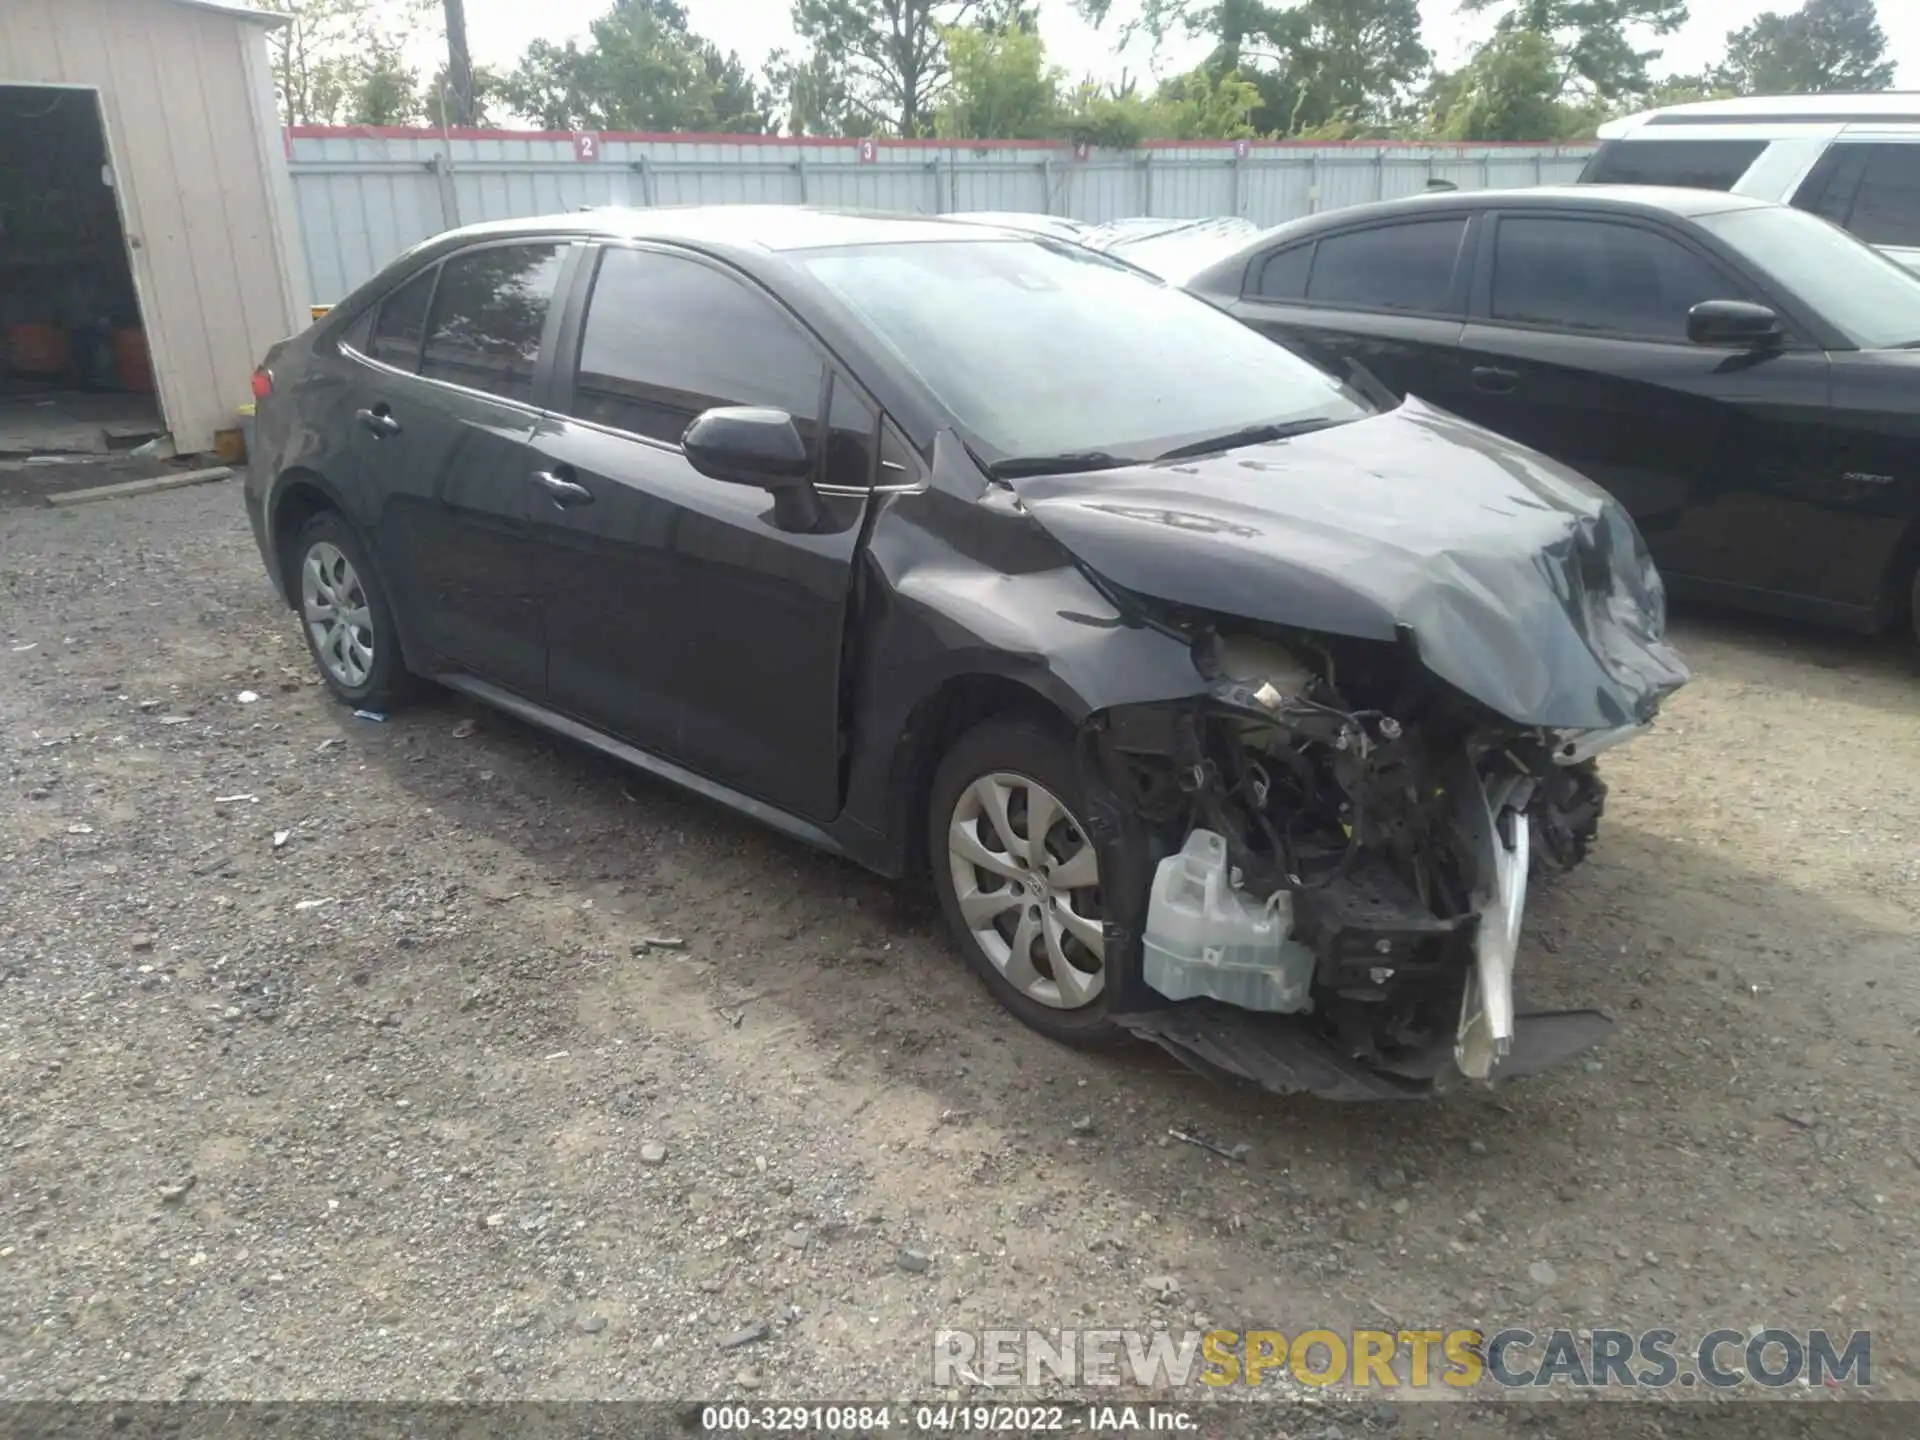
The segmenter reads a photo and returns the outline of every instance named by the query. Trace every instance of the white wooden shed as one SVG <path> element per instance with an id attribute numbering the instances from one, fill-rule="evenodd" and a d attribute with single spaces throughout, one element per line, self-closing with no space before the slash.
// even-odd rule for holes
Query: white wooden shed
<path id="1" fill-rule="evenodd" d="M 267 48 L 268 32 L 282 21 L 228 0 L 0 0 L 0 379 L 15 407 L 52 405 L 35 387 L 98 401 L 140 397 L 182 453 L 207 449 L 250 399 L 250 375 L 268 346 L 308 324 L 306 275 Z M 6 408 L 0 405 L 0 450 L 5 448 Z"/>

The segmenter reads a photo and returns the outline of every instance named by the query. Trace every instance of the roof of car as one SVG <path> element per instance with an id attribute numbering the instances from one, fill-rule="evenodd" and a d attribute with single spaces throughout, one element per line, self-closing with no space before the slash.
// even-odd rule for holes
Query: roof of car
<path id="1" fill-rule="evenodd" d="M 746 204 L 656 208 L 600 207 L 568 213 L 471 224 L 439 238 L 454 242 L 531 233 L 678 240 L 778 252 L 852 245 L 994 238 L 995 226 L 930 217 L 799 206 Z M 1001 238 L 1033 238 L 1031 233 L 1008 228 L 999 230 Z"/>
<path id="2" fill-rule="evenodd" d="M 1822 124 L 1878 124 L 1920 121 L 1920 91 L 1887 91 L 1861 94 L 1823 94 L 1776 96 L 1750 96 L 1685 103 L 1642 111 L 1607 122 L 1597 132 L 1604 139 L 1634 133 L 1644 126 L 1744 126 L 1759 127 Z"/>
<path id="3" fill-rule="evenodd" d="M 1314 231 L 1346 225 L 1355 221 L 1425 212 L 1443 214 L 1480 209 L 1493 205 L 1506 209 L 1530 208 L 1583 209 L 1669 214 L 1690 217 L 1749 208 L 1768 208 L 1773 202 L 1719 191 L 1653 186 L 1614 186 L 1589 184 L 1490 190 L 1437 191 L 1332 210 L 1281 225 L 1278 230 Z"/>

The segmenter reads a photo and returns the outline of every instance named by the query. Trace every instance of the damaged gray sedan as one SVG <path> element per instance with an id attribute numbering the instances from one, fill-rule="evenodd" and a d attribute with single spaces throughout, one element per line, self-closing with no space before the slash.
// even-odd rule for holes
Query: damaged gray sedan
<path id="1" fill-rule="evenodd" d="M 955 940 L 995 997 L 1037 1031 L 1077 1044 L 1146 1037 L 1200 1070 L 1340 1098 L 1404 1097 L 1535 1070 L 1592 1043 L 1607 1025 L 1598 1013 L 1521 1014 L 1514 974 L 1530 873 L 1575 865 L 1594 838 L 1604 796 L 1593 757 L 1644 729 L 1687 671 L 1664 639 L 1663 589 L 1631 520 L 1598 489 L 1549 460 L 1416 401 L 1372 400 L 1174 288 L 1073 244 L 977 225 L 739 208 L 575 215 L 458 230 L 414 250 L 264 362 L 246 500 L 267 568 L 339 700 L 383 707 L 426 676 L 891 875 L 929 873 Z"/>

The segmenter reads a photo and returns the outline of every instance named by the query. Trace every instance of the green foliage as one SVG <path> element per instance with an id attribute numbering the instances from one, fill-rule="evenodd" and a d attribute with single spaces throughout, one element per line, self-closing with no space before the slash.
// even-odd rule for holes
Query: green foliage
<path id="1" fill-rule="evenodd" d="M 1887 40 L 1879 25 L 1874 0 L 1807 0 L 1800 10 L 1784 15 L 1768 11 L 1744 28 L 1729 32 L 1727 62 L 1714 73 L 1719 85 L 1737 94 L 1771 94 L 1878 91 L 1892 86 L 1896 65 L 1886 57 Z"/>
<path id="2" fill-rule="evenodd" d="M 949 68 L 949 79 L 934 115 L 933 133 L 943 138 L 1036 139 L 1059 133 L 1061 71 L 1047 62 L 1044 45 L 1035 29 L 1020 24 L 952 26 L 942 32 Z"/>
<path id="3" fill-rule="evenodd" d="M 1140 96 L 1130 87 L 1102 87 L 1091 80 L 1078 87 L 1068 104 L 1064 124 L 1067 135 L 1075 142 L 1102 148 L 1131 149 L 1157 134 L 1158 117 L 1151 102 Z"/>
<path id="4" fill-rule="evenodd" d="M 1658 49 L 1636 50 L 1628 36 L 1629 30 L 1643 30 L 1657 36 L 1672 33 L 1688 20 L 1688 0 L 1463 0 L 1465 12 L 1499 12 L 1490 46 L 1514 35 L 1531 34 L 1545 41 L 1556 80 L 1550 98 L 1579 105 L 1592 102 L 1608 103 L 1645 92 L 1653 85 L 1647 66 L 1661 54 Z M 1522 41 L 1525 69 L 1534 67 L 1534 41 Z M 1500 62 L 1510 68 L 1520 61 L 1511 47 L 1500 52 Z"/>
<path id="5" fill-rule="evenodd" d="M 829 58 L 814 51 L 798 57 L 780 49 L 769 56 L 766 73 L 768 86 L 776 103 L 784 103 L 788 134 L 852 138 L 868 133 L 861 119 L 855 114 L 843 73 Z"/>
<path id="6" fill-rule="evenodd" d="M 689 28 L 685 10 L 673 0 L 615 0 L 610 10 L 590 24 L 587 46 L 534 40 L 500 88 L 501 98 L 516 112 L 550 129 L 763 133 L 768 127 L 768 101 L 735 55 L 725 53 Z"/>
<path id="7" fill-rule="evenodd" d="M 1258 0 L 1224 0 L 1187 21 L 1187 29 L 1211 35 L 1217 44 L 1208 66 L 1217 71 L 1240 70 L 1258 86 L 1261 98 L 1252 121 L 1261 132 L 1289 136 L 1333 130 L 1356 131 L 1389 126 L 1408 117 L 1415 86 L 1432 61 L 1422 41 L 1418 0 L 1308 0 L 1296 5 L 1270 5 Z"/>
<path id="8" fill-rule="evenodd" d="M 933 114 L 948 76 L 946 31 L 984 13 L 979 0 L 795 0 L 792 29 L 806 48 L 803 68 L 812 89 L 803 99 L 814 120 L 846 133 L 917 136 L 933 130 Z"/>
<path id="9" fill-rule="evenodd" d="M 1089 80 L 1081 85 L 1068 104 L 1064 128 L 1072 140 L 1104 148 L 1130 149 L 1147 140 L 1251 138 L 1258 134 L 1250 120 L 1260 101 L 1260 92 L 1250 80 L 1234 71 L 1221 74 L 1202 67 L 1165 81 L 1150 98 L 1141 96 L 1133 86 L 1102 87 Z"/>
<path id="10" fill-rule="evenodd" d="M 1532 30 L 1499 30 L 1460 72 L 1436 78 L 1432 93 L 1434 131 L 1440 138 L 1463 141 L 1555 140 L 1567 132 L 1570 116 L 1560 99 L 1562 84 L 1559 55 L 1549 37 Z"/>
<path id="11" fill-rule="evenodd" d="M 379 126 L 396 126 L 414 123 L 423 118 L 424 111 L 417 73 L 404 63 L 398 45 L 380 43 L 372 48 L 355 78 L 348 106 L 348 118 L 351 123 Z"/>
<path id="12" fill-rule="evenodd" d="M 1157 114 L 1159 134 L 1151 138 L 1184 139 L 1252 138 L 1256 133 L 1250 119 L 1262 99 L 1258 87 L 1235 71 L 1215 72 L 1203 67 L 1163 82 L 1152 105 Z"/>
<path id="13" fill-rule="evenodd" d="M 401 42 L 419 20 L 424 0 L 257 0 L 256 8 L 287 17 L 288 23 L 268 33 L 269 56 L 281 118 L 287 124 L 403 123 L 419 116 L 418 78 L 400 59 Z"/>
<path id="14" fill-rule="evenodd" d="M 1215 75 L 1237 74 L 1257 88 L 1259 99 L 1247 122 L 1259 133 L 1292 136 L 1308 132 L 1380 130 L 1408 120 L 1414 112 L 1414 91 L 1432 60 L 1421 39 L 1419 0 L 1302 0 L 1298 3 L 1272 3 L 1262 0 L 1139 0 L 1121 19 L 1110 0 L 1074 0 L 1082 16 L 1097 26 L 1114 22 L 1122 43 L 1143 32 L 1158 43 L 1175 34 L 1210 38 L 1215 46 L 1205 68 Z"/>
<path id="15" fill-rule="evenodd" d="M 469 124 L 479 126 L 493 125 L 502 121 L 504 76 L 486 66 L 473 66 L 470 72 L 470 120 L 462 120 L 446 102 L 454 97 L 448 66 L 442 65 L 427 82 L 421 94 L 426 123 L 436 127 Z"/>
<path id="16" fill-rule="evenodd" d="M 957 27 L 1032 29 L 1032 15 L 1016 0 L 795 0 L 791 21 L 804 49 L 798 60 L 781 56 L 771 70 L 776 89 L 783 92 L 789 108 L 789 126 L 796 132 L 912 137 L 930 134 L 952 70 L 945 36 Z"/>

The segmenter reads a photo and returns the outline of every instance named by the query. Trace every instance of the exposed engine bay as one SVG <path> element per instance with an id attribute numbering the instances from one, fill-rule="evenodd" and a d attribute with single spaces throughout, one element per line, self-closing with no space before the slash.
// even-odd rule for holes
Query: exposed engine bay
<path id="1" fill-rule="evenodd" d="M 1430 1093 L 1462 1078 L 1484 1080 L 1537 1070 L 1596 1041 L 1610 1023 L 1595 1011 L 1517 1017 L 1512 979 L 1530 871 L 1577 864 L 1594 835 L 1605 795 L 1592 754 L 1641 728 L 1576 733 L 1517 725 L 1438 679 L 1405 646 L 1270 629 L 1224 633 L 1205 623 L 1191 631 L 1206 694 L 1185 701 L 1115 708 L 1091 720 L 1086 739 L 1104 781 L 1149 827 L 1156 862 L 1141 930 L 1141 988 L 1117 1019 L 1201 1069 L 1224 1071 L 1278 1090 L 1306 1089 L 1347 1099 Z"/>

